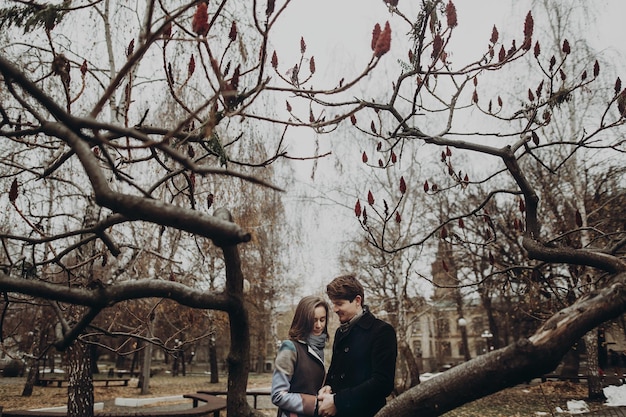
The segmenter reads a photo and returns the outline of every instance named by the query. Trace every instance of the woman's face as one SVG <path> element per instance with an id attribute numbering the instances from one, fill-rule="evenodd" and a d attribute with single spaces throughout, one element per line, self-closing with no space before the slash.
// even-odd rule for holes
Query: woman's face
<path id="1" fill-rule="evenodd" d="M 317 306 L 314 311 L 314 320 L 313 329 L 312 333 L 317 336 L 321 335 L 324 330 L 326 325 L 327 315 L 326 309 L 322 306 Z"/>

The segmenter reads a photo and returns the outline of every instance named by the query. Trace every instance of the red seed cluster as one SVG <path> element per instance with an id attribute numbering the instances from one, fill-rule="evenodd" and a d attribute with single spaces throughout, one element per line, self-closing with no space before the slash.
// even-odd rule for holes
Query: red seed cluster
<path id="1" fill-rule="evenodd" d="M 205 36 L 208 32 L 209 28 L 208 12 L 208 8 L 207 3 L 203 2 L 198 5 L 192 21 L 192 28 L 193 32 L 199 35 Z"/>

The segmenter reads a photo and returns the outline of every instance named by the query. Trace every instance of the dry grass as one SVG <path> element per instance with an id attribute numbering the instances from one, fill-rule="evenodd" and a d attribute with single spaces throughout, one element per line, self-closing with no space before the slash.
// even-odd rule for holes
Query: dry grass
<path id="1" fill-rule="evenodd" d="M 518 417 L 535 416 L 547 413 L 543 415 L 556 415 L 556 407 L 567 410 L 567 400 L 583 400 L 587 397 L 586 384 L 582 383 L 577 384 L 565 382 L 546 382 L 517 386 L 474 402 L 447 413 L 444 417 Z M 151 379 L 150 395 L 140 396 L 140 389 L 136 387 L 136 380 L 132 379 L 130 385 L 126 387 L 115 386 L 109 387 L 96 386 L 94 394 L 96 402 L 104 402 L 110 404 L 116 397 L 137 398 L 171 396 L 194 392 L 203 389 L 226 389 L 226 378 L 222 376 L 218 384 L 211 384 L 208 376 L 188 376 L 184 377 L 156 376 Z M 20 397 L 24 384 L 24 378 L 0 378 L 0 404 L 6 410 L 39 408 L 65 405 L 67 400 L 67 387 L 34 387 L 33 395 L 29 397 Z M 249 388 L 268 387 L 271 383 L 271 374 L 250 374 Z M 588 403 L 592 411 L 607 407 L 601 403 Z M 275 415 L 275 410 L 264 410 L 266 415 Z"/>
<path id="2" fill-rule="evenodd" d="M 520 417 L 553 416 L 558 415 L 557 406 L 564 410 L 568 409 L 567 404 L 568 400 L 584 400 L 592 411 L 598 410 L 608 407 L 602 402 L 590 402 L 586 400 L 588 396 L 586 383 L 578 383 L 555 381 L 548 381 L 543 383 L 533 383 L 529 385 L 520 385 L 500 392 L 465 405 L 445 414 L 444 417 Z"/>

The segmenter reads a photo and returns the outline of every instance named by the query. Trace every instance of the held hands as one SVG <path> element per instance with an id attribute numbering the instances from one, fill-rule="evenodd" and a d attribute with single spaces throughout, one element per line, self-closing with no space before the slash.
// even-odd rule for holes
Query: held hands
<path id="1" fill-rule="evenodd" d="M 331 390 L 330 386 L 326 385 L 319 390 L 318 395 L 318 415 L 323 417 L 332 416 L 336 414 L 337 410 L 334 403 L 334 395 Z"/>
<path id="2" fill-rule="evenodd" d="M 318 395 L 327 394 L 333 393 L 332 392 L 332 390 L 330 386 L 329 385 L 325 385 L 318 391 Z"/>

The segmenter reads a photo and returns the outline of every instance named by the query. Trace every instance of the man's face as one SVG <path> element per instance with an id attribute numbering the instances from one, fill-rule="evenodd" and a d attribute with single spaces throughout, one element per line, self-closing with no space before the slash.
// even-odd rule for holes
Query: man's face
<path id="1" fill-rule="evenodd" d="M 361 296 L 357 295 L 354 300 L 350 301 L 345 299 L 332 299 L 333 310 L 337 315 L 341 323 L 346 323 L 352 319 L 360 310 L 361 306 Z"/>

